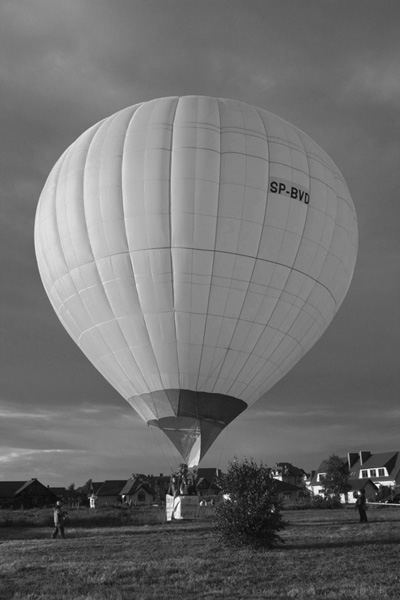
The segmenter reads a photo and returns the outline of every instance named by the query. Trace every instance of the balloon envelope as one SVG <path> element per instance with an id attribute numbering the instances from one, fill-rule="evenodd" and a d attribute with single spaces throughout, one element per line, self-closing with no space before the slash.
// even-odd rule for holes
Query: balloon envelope
<path id="1" fill-rule="evenodd" d="M 225 426 L 267 392 L 318 340 L 342 303 L 353 274 L 357 250 L 357 226 L 355 210 L 346 185 L 338 169 L 324 151 L 300 130 L 266 111 L 236 101 L 199 96 L 164 98 L 138 104 L 116 113 L 85 132 L 64 153 L 51 171 L 39 201 L 35 226 L 35 246 L 40 273 L 48 296 L 61 322 L 88 358 L 148 424 L 158 426 L 168 435 L 190 467 L 196 465 Z"/>

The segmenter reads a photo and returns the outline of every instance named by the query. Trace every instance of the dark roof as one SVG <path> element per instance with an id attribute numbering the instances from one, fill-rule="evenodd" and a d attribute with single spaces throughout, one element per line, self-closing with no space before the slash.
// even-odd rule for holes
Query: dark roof
<path id="1" fill-rule="evenodd" d="M 92 493 L 96 494 L 100 488 L 104 483 L 105 482 L 92 482 L 91 484 L 91 488 L 90 493 Z"/>
<path id="2" fill-rule="evenodd" d="M 301 468 L 295 466 L 288 462 L 279 462 L 275 464 L 277 465 L 275 470 L 282 470 L 282 471 L 286 470 L 286 472 L 296 477 L 301 477 L 307 473 Z"/>
<path id="3" fill-rule="evenodd" d="M 14 498 L 22 492 L 27 489 L 33 484 L 37 485 L 47 491 L 49 495 L 55 496 L 54 492 L 48 487 L 47 487 L 35 478 L 27 481 L 6 481 L 0 482 L 0 498 Z"/>
<path id="4" fill-rule="evenodd" d="M 217 478 L 221 476 L 221 470 L 217 468 L 197 468 L 197 476 L 196 485 L 202 489 L 213 488 L 213 489 L 217 488 Z"/>
<path id="5" fill-rule="evenodd" d="M 27 481 L 0 481 L 0 498 L 13 498 L 16 494 L 21 489 L 26 485 Z"/>
<path id="6" fill-rule="evenodd" d="M 359 491 L 366 488 L 368 484 L 372 485 L 377 491 L 378 488 L 373 481 L 369 478 L 359 478 L 357 479 L 349 479 L 349 485 L 351 486 L 351 490 L 349 491 Z"/>
<path id="7" fill-rule="evenodd" d="M 370 454 L 372 455 L 360 465 L 359 460 L 354 464 L 353 468 L 367 469 L 383 467 L 387 468 L 389 473 L 395 467 L 399 453 L 400 452 L 387 452 L 383 453 Z"/>
<path id="8" fill-rule="evenodd" d="M 121 490 L 123 489 L 127 482 L 126 478 L 125 480 L 107 480 L 97 489 L 96 495 L 101 496 L 117 496 L 121 494 Z"/>
<path id="9" fill-rule="evenodd" d="M 284 482 L 276 479 L 274 480 L 275 484 L 275 488 L 277 492 L 286 492 L 303 491 L 303 489 L 297 486 L 287 482 Z"/>
<path id="10" fill-rule="evenodd" d="M 145 476 L 137 475 L 139 476 L 132 477 L 127 481 L 125 485 L 120 492 L 121 495 L 132 495 L 139 491 L 142 488 L 150 494 L 154 494 L 150 483 Z"/>

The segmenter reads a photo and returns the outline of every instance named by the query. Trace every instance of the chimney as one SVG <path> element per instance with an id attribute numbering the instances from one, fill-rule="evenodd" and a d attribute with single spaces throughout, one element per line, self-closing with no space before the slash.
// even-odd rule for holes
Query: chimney
<path id="1" fill-rule="evenodd" d="M 363 465 L 366 460 L 371 456 L 371 452 L 369 451 L 360 451 L 359 454 L 360 461 L 360 465 Z"/>
<path id="2" fill-rule="evenodd" d="M 356 462 L 359 458 L 359 453 L 348 453 L 347 459 L 348 457 L 348 464 L 350 470 Z"/>

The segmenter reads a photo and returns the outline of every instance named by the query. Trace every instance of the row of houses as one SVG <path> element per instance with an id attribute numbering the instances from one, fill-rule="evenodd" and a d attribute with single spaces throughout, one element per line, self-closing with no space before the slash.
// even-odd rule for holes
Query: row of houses
<path id="1" fill-rule="evenodd" d="M 122 480 L 89 481 L 86 485 L 75 490 L 67 490 L 66 488 L 45 486 L 36 477 L 26 481 L 0 481 L 0 507 L 7 508 L 30 508 L 50 506 L 59 500 L 70 506 L 89 503 L 92 508 L 120 503 L 130 506 L 150 505 L 156 503 L 163 503 L 170 484 L 170 477 L 162 474 L 156 476 L 152 475 L 132 474 L 131 478 Z M 221 470 L 214 468 L 198 468 L 197 493 L 203 498 L 212 497 L 218 494 L 217 478 L 221 475 Z"/>
<path id="2" fill-rule="evenodd" d="M 128 480 L 108 480 L 100 482 L 89 481 L 85 489 L 71 490 L 46 486 L 34 478 L 28 481 L 16 481 L 0 482 L 0 507 L 27 508 L 53 505 L 58 500 L 71 505 L 89 501 L 91 507 L 110 505 L 120 502 L 130 506 L 150 505 L 156 503 L 163 503 L 170 484 L 170 476 L 133 474 Z M 373 453 L 368 451 L 350 452 L 340 459 L 349 466 L 349 479 L 350 491 L 341 497 L 343 502 L 354 502 L 361 489 L 365 490 L 367 498 L 374 499 L 378 491 L 383 488 L 391 490 L 392 497 L 400 493 L 400 451 Z M 295 466 L 288 462 L 279 462 L 271 469 L 271 473 L 278 483 L 277 491 L 279 499 L 285 502 L 300 502 L 312 496 L 324 495 L 323 481 L 327 470 L 327 460 L 323 460 L 317 470 L 308 473 L 303 469 Z M 215 497 L 219 492 L 217 481 L 222 472 L 215 468 L 198 468 L 197 494 L 204 499 Z"/>
<path id="3" fill-rule="evenodd" d="M 348 481 L 350 489 L 347 493 L 341 495 L 341 502 L 355 503 L 361 490 L 365 490 L 367 499 L 374 500 L 378 492 L 384 489 L 391 492 L 387 494 L 389 500 L 398 499 L 400 494 L 400 451 L 395 451 L 380 453 L 373 453 L 369 451 L 361 451 L 357 452 L 350 452 L 344 457 L 340 457 L 341 461 L 349 467 L 349 477 Z M 272 471 L 273 477 L 289 483 L 298 489 L 286 493 L 286 499 L 299 500 L 307 493 L 312 496 L 324 496 L 324 478 L 327 472 L 328 458 L 320 464 L 317 470 L 307 473 L 302 469 L 295 467 L 289 463 L 278 463 Z"/>

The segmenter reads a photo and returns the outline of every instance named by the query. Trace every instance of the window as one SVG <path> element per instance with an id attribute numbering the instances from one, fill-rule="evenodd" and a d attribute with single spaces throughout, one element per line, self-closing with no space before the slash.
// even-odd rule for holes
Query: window
<path id="1" fill-rule="evenodd" d="M 145 493 L 143 492 L 139 492 L 138 495 L 138 502 L 145 502 Z"/>
<path id="2" fill-rule="evenodd" d="M 360 478 L 377 477 L 383 477 L 387 476 L 387 473 L 386 468 L 378 468 L 380 469 L 376 469 L 362 470 L 360 473 Z"/>
<path id="3" fill-rule="evenodd" d="M 326 475 L 326 473 L 319 473 L 317 477 L 317 481 L 320 482 L 322 482 L 324 479 Z"/>

